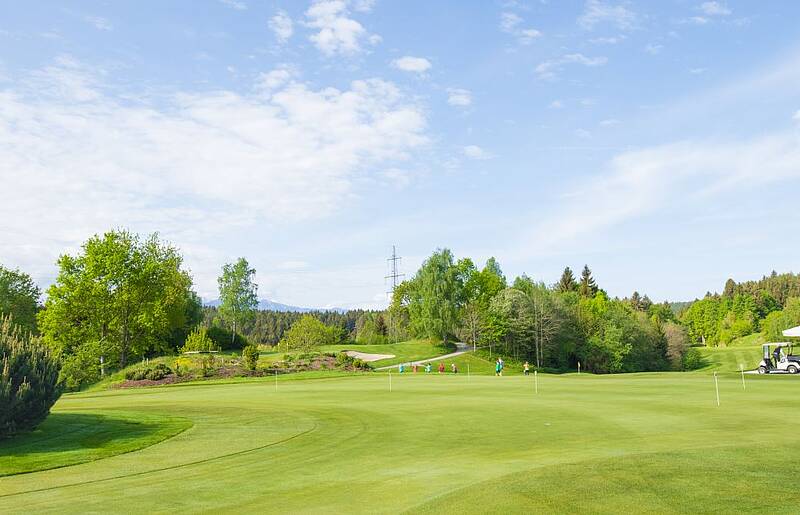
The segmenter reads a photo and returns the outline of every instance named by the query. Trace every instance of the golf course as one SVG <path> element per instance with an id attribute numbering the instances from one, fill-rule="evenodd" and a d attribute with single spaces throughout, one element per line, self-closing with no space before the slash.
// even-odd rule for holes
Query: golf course
<path id="1" fill-rule="evenodd" d="M 795 506 L 781 495 L 771 495 L 796 471 L 796 460 L 781 450 L 799 444 L 797 378 L 788 376 L 746 376 L 744 387 L 728 350 L 708 350 L 709 366 L 699 371 L 608 375 L 576 374 L 496 377 L 473 365 L 471 374 L 302 374 L 231 381 L 210 381 L 158 387 L 65 394 L 44 424 L 32 434 L 0 444 L 0 513 L 20 513 L 221 511 L 306 512 L 626 512 L 795 511 Z M 713 372 L 718 372 L 720 405 L 716 400 Z"/>

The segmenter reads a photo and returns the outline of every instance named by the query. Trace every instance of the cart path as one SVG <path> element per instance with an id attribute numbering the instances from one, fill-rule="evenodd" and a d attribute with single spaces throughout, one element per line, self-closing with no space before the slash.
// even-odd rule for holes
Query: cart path
<path id="1" fill-rule="evenodd" d="M 461 342 L 456 342 L 457 351 L 427 359 L 407 362 L 403 364 L 410 366 L 417 365 L 421 365 L 426 363 L 449 359 L 473 351 L 468 344 Z M 395 368 L 400 364 L 390 365 L 376 368 L 377 371 Z"/>

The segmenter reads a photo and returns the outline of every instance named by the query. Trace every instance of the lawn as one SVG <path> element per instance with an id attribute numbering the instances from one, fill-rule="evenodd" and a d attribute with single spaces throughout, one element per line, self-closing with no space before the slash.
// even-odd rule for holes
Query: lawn
<path id="1" fill-rule="evenodd" d="M 793 511 L 783 495 L 766 495 L 795 474 L 796 459 L 774 459 L 777 444 L 791 449 L 800 444 L 800 435 L 793 429 L 800 420 L 799 378 L 748 376 L 746 391 L 727 354 L 719 369 L 721 406 L 717 408 L 711 371 L 597 376 L 587 374 L 539 375 L 540 394 L 536 395 L 531 377 L 518 376 L 393 374 L 390 393 L 387 374 L 290 376 L 280 377 L 277 390 L 273 380 L 185 385 L 122 391 L 117 390 L 64 395 L 41 432 L 30 435 L 9 455 L 9 442 L 0 447 L 0 466 L 22 468 L 62 467 L 0 478 L 0 513 L 223 511 L 308 512 L 441 512 L 512 511 L 570 512 L 583 510 L 606 513 L 634 512 Z M 69 467 L 64 455 L 79 449 L 92 460 Z M 89 425 L 104 428 L 97 439 L 72 429 Z M 151 438 L 171 423 L 173 438 Z M 75 416 L 83 412 L 93 418 L 90 425 Z M 130 424 L 132 413 L 144 427 Z M 96 446 L 114 450 L 95 453 Z"/>

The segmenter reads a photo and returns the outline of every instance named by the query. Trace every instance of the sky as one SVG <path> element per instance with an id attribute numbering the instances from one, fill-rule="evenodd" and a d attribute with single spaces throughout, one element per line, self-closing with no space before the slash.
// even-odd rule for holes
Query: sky
<path id="1" fill-rule="evenodd" d="M 154 233 L 180 249 L 203 299 L 217 298 L 216 280 L 223 264 L 244 256 L 256 268 L 260 298 L 307 307 L 380 308 L 387 304 L 387 260 L 395 244 L 406 278 L 437 248 L 449 247 L 457 257 L 471 257 L 479 266 L 494 255 L 509 279 L 522 274 L 552 284 L 567 265 L 577 272 L 588 263 L 599 285 L 613 296 L 626 297 L 636 290 L 656 300 L 688 300 L 722 288 L 726 279 L 751 280 L 775 270 L 799 272 L 800 244 L 800 1 L 452 0 L 212 0 L 31 2 L 3 2 L 0 18 L 0 264 L 29 272 L 43 289 L 55 280 L 58 255 L 78 252 L 85 239 L 115 228 Z"/>

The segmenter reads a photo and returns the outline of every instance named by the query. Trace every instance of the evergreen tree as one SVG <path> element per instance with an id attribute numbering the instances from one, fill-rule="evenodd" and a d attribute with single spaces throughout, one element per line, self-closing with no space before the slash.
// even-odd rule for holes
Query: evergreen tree
<path id="1" fill-rule="evenodd" d="M 573 273 L 570 267 L 566 267 L 563 272 L 559 281 L 556 286 L 557 291 L 562 292 L 576 291 L 578 286 Z"/>
<path id="2" fill-rule="evenodd" d="M 723 297 L 729 298 L 733 298 L 736 291 L 736 283 L 733 279 L 729 278 L 725 284 L 723 293 Z"/>
<path id="3" fill-rule="evenodd" d="M 598 292 L 598 288 L 589 268 L 588 265 L 585 265 L 582 271 L 579 289 L 579 293 L 584 297 L 592 297 Z"/>

